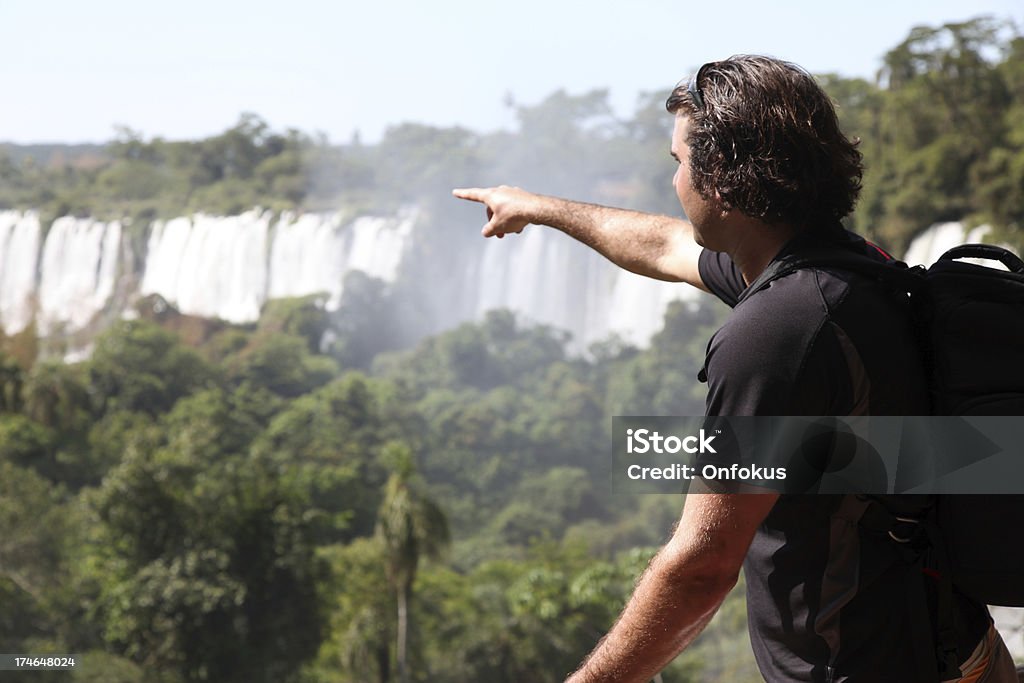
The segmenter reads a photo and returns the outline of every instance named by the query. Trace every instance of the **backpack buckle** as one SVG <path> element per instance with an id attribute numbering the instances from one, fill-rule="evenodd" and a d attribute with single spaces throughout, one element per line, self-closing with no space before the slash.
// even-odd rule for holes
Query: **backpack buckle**
<path id="1" fill-rule="evenodd" d="M 891 539 L 898 543 L 904 544 L 912 542 L 920 531 L 920 520 L 912 518 L 902 517 L 895 517 L 896 522 L 893 527 L 887 532 Z M 901 525 L 910 525 L 901 528 Z M 904 530 L 906 533 L 899 533 Z"/>

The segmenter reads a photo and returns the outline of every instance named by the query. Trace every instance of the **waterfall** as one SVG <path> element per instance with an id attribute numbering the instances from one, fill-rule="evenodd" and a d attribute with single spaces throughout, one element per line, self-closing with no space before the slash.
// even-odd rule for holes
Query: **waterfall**
<path id="1" fill-rule="evenodd" d="M 696 306 L 702 295 L 687 285 L 654 281 L 619 269 L 604 258 L 556 230 L 534 226 L 504 239 L 469 240 L 456 248 L 412 249 L 414 242 L 436 239 L 435 228 L 411 209 L 389 216 L 350 217 L 343 213 L 283 213 L 275 220 L 270 212 L 254 210 L 238 216 L 220 217 L 201 214 L 156 222 L 149 228 L 143 253 L 134 260 L 143 264 L 138 289 L 117 285 L 119 276 L 135 271 L 123 262 L 122 224 L 67 217 L 55 221 L 43 241 L 39 216 L 34 212 L 0 211 L 0 323 L 7 334 L 17 333 L 37 318 L 41 333 L 74 332 L 88 325 L 100 311 L 115 314 L 139 295 L 158 294 L 185 313 L 241 323 L 255 322 L 267 299 L 325 293 L 330 311 L 342 305 L 345 275 L 357 270 L 394 284 L 404 272 L 430 272 L 437 282 L 410 282 L 424 310 L 440 311 L 446 325 L 481 319 L 488 310 L 508 307 L 526 321 L 568 330 L 576 352 L 613 334 L 642 347 L 661 327 L 669 301 L 682 300 Z M 905 259 L 912 263 L 931 263 L 946 249 L 961 242 L 980 240 L 984 227 L 966 234 L 959 223 L 935 225 L 913 241 Z M 426 269 L 411 260 L 419 252 L 439 261 Z"/>
<path id="2" fill-rule="evenodd" d="M 186 313 L 209 317 L 216 317 L 235 323 L 255 321 L 265 300 L 268 277 L 266 259 L 270 214 L 254 209 L 239 216 L 219 217 L 198 214 L 191 218 L 177 218 L 165 223 L 157 222 L 153 227 L 148 243 L 145 269 L 140 290 L 142 295 L 159 294 Z"/>
<path id="3" fill-rule="evenodd" d="M 327 309 L 334 310 L 340 306 L 345 275 L 355 269 L 392 283 L 397 277 L 402 260 L 407 250 L 415 221 L 415 212 L 406 212 L 394 218 L 362 217 L 345 226 L 340 215 L 305 214 L 297 218 L 291 213 L 283 214 L 274 229 L 269 266 L 269 298 L 291 297 L 323 292 L 328 294 Z"/>
<path id="4" fill-rule="evenodd" d="M 321 291 L 328 294 L 330 306 L 335 307 L 339 304 L 342 291 L 341 280 L 336 269 L 344 251 L 343 240 L 339 237 L 340 216 L 326 218 L 316 214 L 305 214 L 296 219 L 290 214 L 284 214 L 275 227 L 270 259 L 270 270 L 273 274 L 269 281 L 269 298 L 291 297 Z"/>
<path id="5" fill-rule="evenodd" d="M 472 318 L 480 318 L 488 309 L 509 308 L 528 320 L 568 330 L 573 336 L 574 348 L 581 350 L 613 333 L 633 344 L 646 345 L 652 335 L 660 329 L 668 303 L 673 300 L 696 302 L 702 294 L 688 285 L 656 281 L 622 270 L 597 253 L 555 230 L 530 226 L 521 234 L 489 239 L 477 266 L 463 265 L 468 280 L 465 285 L 478 291 Z"/>
<path id="6" fill-rule="evenodd" d="M 204 216 L 155 223 L 149 237 L 141 294 L 159 294 L 183 312 L 238 322 L 255 321 L 266 299 L 324 293 L 328 310 L 338 309 L 343 298 L 345 274 L 357 270 L 392 283 L 398 279 L 413 238 L 431 239 L 425 230 L 416 231 L 417 213 L 408 209 L 395 216 L 347 219 L 341 214 L 283 213 L 271 228 L 268 215 L 255 210 L 237 217 L 216 218 Z M 695 300 L 699 294 L 685 285 L 655 282 L 620 270 L 599 255 L 553 229 L 531 228 L 521 236 L 481 241 L 477 250 L 443 252 L 443 272 L 465 291 L 473 293 L 463 305 L 439 302 L 455 321 L 480 320 L 488 310 L 508 307 L 526 320 L 569 330 L 578 350 L 615 332 L 631 343 L 643 345 L 660 327 L 668 302 L 675 299 Z M 446 288 L 427 282 L 421 284 L 425 297 Z"/>
<path id="7" fill-rule="evenodd" d="M 121 224 L 115 221 L 109 224 L 89 219 L 62 217 L 54 222 L 47 236 L 42 255 L 39 292 L 40 333 L 45 336 L 66 323 L 71 329 L 82 329 L 104 308 L 113 293 L 116 281 L 121 234 Z"/>
<path id="8" fill-rule="evenodd" d="M 0 215 L 0 323 L 7 334 L 14 334 L 26 328 L 34 317 L 38 320 L 40 335 L 48 335 L 61 328 L 81 329 L 106 307 L 113 292 L 118 274 L 121 227 L 118 222 L 108 223 L 64 216 L 53 223 L 41 248 L 41 227 L 37 212 L 2 211 Z"/>
<path id="9" fill-rule="evenodd" d="M 155 223 L 149 238 L 141 294 L 158 294 L 187 314 L 218 318 L 237 323 L 254 322 L 268 298 L 292 297 L 322 292 L 328 293 L 328 309 L 336 309 L 342 301 L 344 275 L 355 269 L 388 281 L 394 281 L 408 245 L 416 215 L 407 212 L 395 217 L 360 217 L 346 224 L 341 214 L 282 214 L 271 230 L 271 213 L 256 210 L 234 217 L 196 216 Z"/>
<path id="10" fill-rule="evenodd" d="M 41 231 L 38 215 L 34 212 L 0 211 L 0 323 L 7 334 L 15 334 L 25 329 L 33 318 L 33 301 L 36 289 L 36 277 Z"/>
<path id="11" fill-rule="evenodd" d="M 618 271 L 609 313 L 609 331 L 615 333 L 634 344 L 646 346 L 652 336 L 662 328 L 664 316 L 670 302 L 676 300 L 687 302 L 694 309 L 705 294 L 686 284 L 660 282 L 625 271 Z"/>
<path id="12" fill-rule="evenodd" d="M 936 224 L 912 240 L 903 259 L 907 263 L 911 265 L 923 265 L 928 266 L 936 262 L 945 251 L 960 244 L 982 242 L 984 237 L 990 230 L 989 226 L 980 226 L 968 232 L 962 224 L 957 222 L 948 222 L 941 224 Z"/>

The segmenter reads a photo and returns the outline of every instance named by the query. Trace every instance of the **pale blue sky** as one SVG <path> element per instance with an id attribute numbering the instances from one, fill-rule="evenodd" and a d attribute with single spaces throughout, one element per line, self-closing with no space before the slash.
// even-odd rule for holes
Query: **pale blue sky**
<path id="1" fill-rule="evenodd" d="M 825 0 L 701 2 L 638 0 L 611 3 L 549 0 L 433 0 L 380 0 L 373 2 L 291 0 L 287 2 L 190 0 L 160 3 L 137 0 L 0 0 L 3 57 L 0 61 L 0 142 L 97 142 L 111 139 L 116 124 L 175 140 L 213 135 L 234 124 L 242 111 L 256 112 L 274 127 L 326 133 L 333 142 L 345 142 L 357 128 L 366 142 L 376 140 L 388 125 L 409 121 L 445 126 L 461 125 L 483 132 L 513 125 L 505 95 L 531 105 L 560 87 L 574 94 L 606 86 L 618 111 L 630 114 L 639 92 L 668 88 L 700 63 L 740 52 L 772 54 L 801 64 L 813 72 L 873 77 L 884 52 L 902 40 L 914 24 L 937 25 L 989 13 L 1024 24 L 1021 0 Z"/>

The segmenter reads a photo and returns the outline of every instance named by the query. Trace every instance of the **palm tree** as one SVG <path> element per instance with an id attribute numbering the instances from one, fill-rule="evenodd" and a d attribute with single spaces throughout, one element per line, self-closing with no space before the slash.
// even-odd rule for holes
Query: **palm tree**
<path id="1" fill-rule="evenodd" d="M 449 544 L 450 538 L 446 517 L 440 507 L 426 495 L 421 482 L 415 475 L 411 450 L 404 443 L 392 443 L 385 446 L 383 455 L 394 462 L 394 470 L 385 484 L 383 501 L 379 512 L 376 532 L 383 544 L 388 579 L 397 595 L 397 632 L 396 655 L 399 683 L 408 683 L 407 644 L 409 621 L 409 606 L 419 562 L 422 557 L 437 558 Z"/>

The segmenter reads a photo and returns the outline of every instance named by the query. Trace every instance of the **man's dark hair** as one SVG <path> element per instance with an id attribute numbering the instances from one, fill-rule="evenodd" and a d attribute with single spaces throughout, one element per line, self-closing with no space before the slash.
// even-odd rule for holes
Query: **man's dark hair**
<path id="1" fill-rule="evenodd" d="M 708 198 L 715 192 L 730 206 L 750 216 L 772 223 L 786 222 L 801 227 L 823 227 L 832 225 L 851 212 L 861 189 L 862 156 L 852 141 L 841 132 L 832 101 L 808 72 L 791 63 L 764 56 L 738 55 L 702 66 L 695 83 L 676 86 L 665 104 L 670 113 L 689 116 L 690 179 L 699 195 Z"/>

